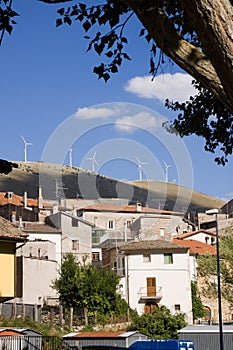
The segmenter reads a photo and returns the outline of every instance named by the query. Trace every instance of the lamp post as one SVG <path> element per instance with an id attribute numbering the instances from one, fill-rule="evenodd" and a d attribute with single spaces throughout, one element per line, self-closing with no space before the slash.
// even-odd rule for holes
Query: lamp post
<path id="1" fill-rule="evenodd" d="M 207 210 L 206 213 L 208 215 L 215 215 L 216 227 L 216 248 L 217 268 L 217 283 L 218 299 L 218 303 L 219 321 L 219 336 L 220 350 L 224 350 L 223 333 L 222 311 L 221 298 L 221 276 L 220 263 L 219 244 L 218 225 L 218 209 L 210 209 L 212 210 Z"/>

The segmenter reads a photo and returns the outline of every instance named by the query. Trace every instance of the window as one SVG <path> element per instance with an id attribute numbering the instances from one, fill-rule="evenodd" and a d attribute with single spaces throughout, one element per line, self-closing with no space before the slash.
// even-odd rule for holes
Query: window
<path id="1" fill-rule="evenodd" d="M 143 254 L 143 263 L 150 262 L 151 262 L 151 255 L 149 254 Z"/>
<path id="2" fill-rule="evenodd" d="M 164 256 L 164 264 L 173 264 L 173 257 L 172 253 L 165 253 Z"/>
<path id="3" fill-rule="evenodd" d="M 98 252 L 93 252 L 92 255 L 92 261 L 100 261 L 100 253 Z"/>
<path id="4" fill-rule="evenodd" d="M 165 233 L 165 229 L 164 228 L 160 228 L 160 236 L 163 237 Z"/>
<path id="5" fill-rule="evenodd" d="M 109 220 L 108 223 L 108 229 L 114 229 L 114 221 L 113 220 Z"/>
<path id="6" fill-rule="evenodd" d="M 76 218 L 72 218 L 72 227 L 78 227 L 79 226 L 79 222 Z"/>
<path id="7" fill-rule="evenodd" d="M 77 240 L 72 240 L 72 250 L 78 250 L 79 248 L 79 241 Z"/>
<path id="8" fill-rule="evenodd" d="M 129 219 L 126 223 L 127 228 L 131 228 L 130 227 L 132 223 Z"/>
<path id="9" fill-rule="evenodd" d="M 175 311 L 180 311 L 181 309 L 180 304 L 176 304 L 174 305 Z"/>

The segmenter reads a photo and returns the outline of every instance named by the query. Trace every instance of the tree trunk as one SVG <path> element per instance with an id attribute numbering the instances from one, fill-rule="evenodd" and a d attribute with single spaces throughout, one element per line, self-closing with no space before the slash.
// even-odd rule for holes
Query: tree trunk
<path id="1" fill-rule="evenodd" d="M 61 328 L 62 332 L 64 328 L 63 325 L 63 306 L 61 305 L 59 305 L 59 324 Z"/>
<path id="2" fill-rule="evenodd" d="M 85 326 L 88 326 L 88 308 L 86 307 L 84 307 L 84 314 Z"/>
<path id="3" fill-rule="evenodd" d="M 150 35 L 159 48 L 169 57 L 183 69 L 200 82 L 202 86 L 206 88 L 217 98 L 223 102 L 227 109 L 233 113 L 233 71 L 232 67 L 233 57 L 233 8 L 229 0 L 199 0 L 181 1 L 190 22 L 195 21 L 195 27 L 202 43 L 202 49 L 196 47 L 183 39 L 167 16 L 160 2 L 140 0 L 121 0 L 135 12 L 139 20 L 148 31 Z"/>
<path id="4" fill-rule="evenodd" d="M 73 307 L 70 307 L 70 311 L 69 324 L 69 330 L 72 331 L 73 327 Z"/>

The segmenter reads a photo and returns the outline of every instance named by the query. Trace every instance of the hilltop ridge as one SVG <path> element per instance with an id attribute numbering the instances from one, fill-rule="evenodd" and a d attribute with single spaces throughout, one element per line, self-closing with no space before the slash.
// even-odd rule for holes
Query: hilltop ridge
<path id="1" fill-rule="evenodd" d="M 148 205 L 155 208 L 180 211 L 201 211 L 212 208 L 221 208 L 225 203 L 224 201 L 178 185 L 177 184 L 153 180 L 145 180 L 129 182 L 120 181 L 85 169 L 63 165 L 40 162 L 16 162 L 19 168 L 14 168 L 9 175 L 0 174 L 0 191 L 3 192 L 11 191 L 22 196 L 25 191 L 30 198 L 38 198 L 38 188 L 41 186 L 44 198 L 53 200 L 59 198 L 74 198 L 97 199 L 121 198 L 128 199 L 129 202 L 135 202 L 139 201 L 144 205 Z"/>

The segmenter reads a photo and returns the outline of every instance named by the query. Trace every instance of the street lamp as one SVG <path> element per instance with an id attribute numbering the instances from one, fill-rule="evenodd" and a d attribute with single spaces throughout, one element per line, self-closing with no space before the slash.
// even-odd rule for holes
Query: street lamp
<path id="1" fill-rule="evenodd" d="M 220 350 L 224 350 L 223 333 L 222 311 L 221 298 L 221 275 L 220 264 L 219 245 L 218 225 L 218 213 L 219 213 L 218 209 L 209 209 L 211 210 L 207 210 L 206 213 L 208 215 L 215 215 L 216 227 L 216 248 L 217 268 L 217 278 L 218 302 L 219 322 L 219 334 Z"/>

